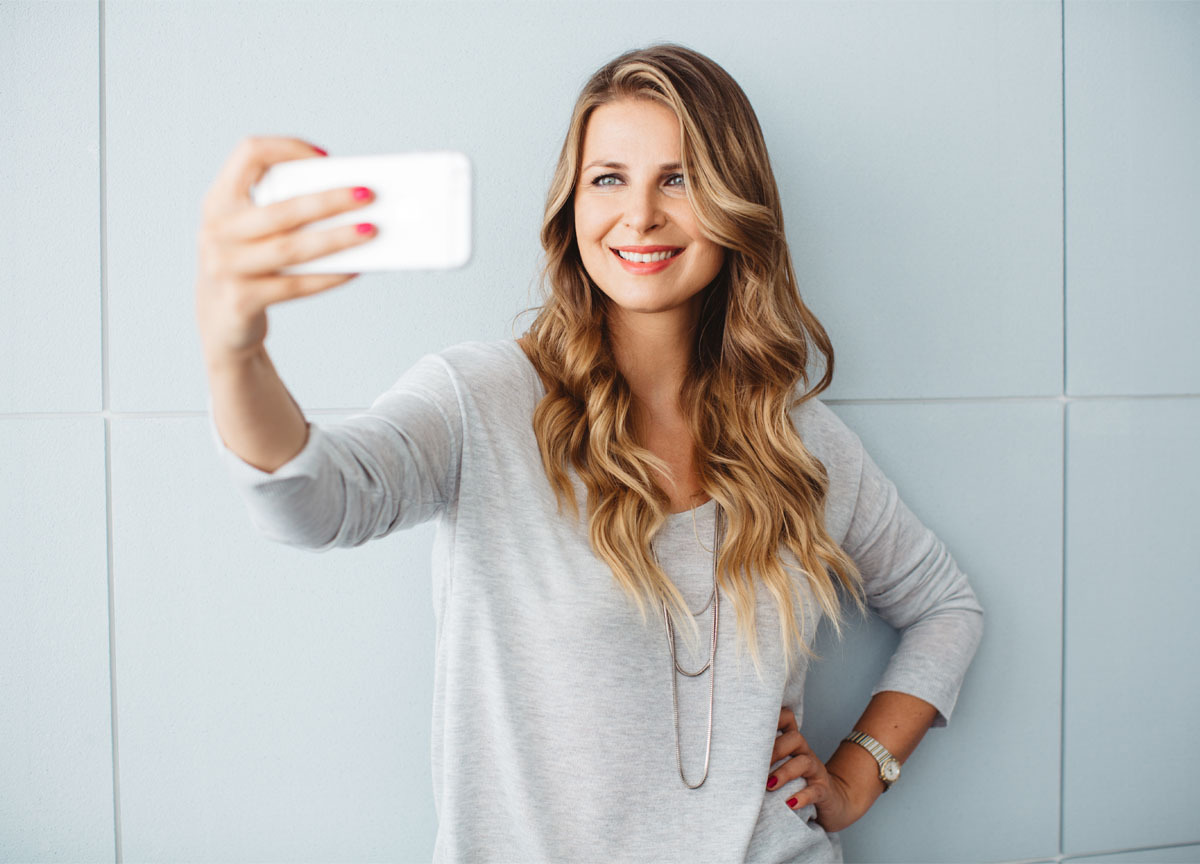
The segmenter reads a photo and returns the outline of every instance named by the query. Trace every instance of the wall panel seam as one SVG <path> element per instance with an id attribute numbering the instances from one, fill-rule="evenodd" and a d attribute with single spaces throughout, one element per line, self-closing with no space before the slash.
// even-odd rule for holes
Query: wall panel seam
<path id="1" fill-rule="evenodd" d="M 1065 782 L 1067 711 L 1067 589 L 1068 471 L 1068 416 L 1069 412 L 1068 383 L 1068 247 L 1066 139 L 1067 135 L 1066 58 L 1066 0 L 1060 0 L 1060 134 L 1062 187 L 1061 249 L 1062 265 L 1062 360 L 1061 381 L 1063 404 L 1060 415 L 1061 429 L 1061 467 L 1060 556 L 1060 729 L 1058 852 L 1060 860 L 1065 852 Z"/>
<path id="2" fill-rule="evenodd" d="M 853 406 L 928 404 L 1046 403 L 1053 402 L 1068 405 L 1076 403 L 1098 403 L 1131 400 L 1175 401 L 1200 399 L 1200 393 L 1157 393 L 1153 394 L 1058 395 L 1040 396 L 978 396 L 867 398 L 821 398 L 822 404 Z M 114 411 L 105 409 L 101 411 L 0 412 L 0 419 L 37 419 L 88 418 L 100 417 L 106 420 L 127 419 L 184 419 L 207 418 L 207 410 L 178 410 Z M 367 412 L 370 405 L 360 405 L 337 408 L 319 407 L 304 407 L 305 416 L 338 415 Z"/>
<path id="3" fill-rule="evenodd" d="M 105 0 L 97 0 L 98 50 L 98 63 L 99 247 L 101 382 L 104 435 L 105 506 L 106 518 L 106 564 L 108 588 L 108 611 L 110 710 L 112 773 L 114 861 L 122 863 L 122 847 L 120 795 L 118 705 L 116 648 L 112 465 L 112 415 L 110 411 L 108 289 L 107 268 L 107 196 L 106 61 Z"/>

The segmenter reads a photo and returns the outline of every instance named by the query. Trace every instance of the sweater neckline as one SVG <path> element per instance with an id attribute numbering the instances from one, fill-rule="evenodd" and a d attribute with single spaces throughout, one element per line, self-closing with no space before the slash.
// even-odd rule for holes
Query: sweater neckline
<path id="1" fill-rule="evenodd" d="M 695 508 L 674 513 L 667 513 L 667 520 L 669 524 L 673 524 L 687 520 L 690 521 L 693 513 L 697 519 L 705 518 L 715 507 L 715 499 L 710 498 L 709 500 Z"/>

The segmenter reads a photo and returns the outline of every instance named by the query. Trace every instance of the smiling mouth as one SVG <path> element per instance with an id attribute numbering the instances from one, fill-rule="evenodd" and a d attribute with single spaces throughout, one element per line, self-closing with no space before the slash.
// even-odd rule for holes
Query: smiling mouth
<path id="1" fill-rule="evenodd" d="M 611 249 L 620 259 L 634 263 L 653 263 L 663 261 L 678 255 L 683 251 L 683 247 L 646 247 L 644 251 L 637 251 L 615 248 Z"/>

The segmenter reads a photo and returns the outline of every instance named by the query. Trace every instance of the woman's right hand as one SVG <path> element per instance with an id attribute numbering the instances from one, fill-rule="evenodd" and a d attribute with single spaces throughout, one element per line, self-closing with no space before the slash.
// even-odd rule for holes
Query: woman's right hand
<path id="1" fill-rule="evenodd" d="M 355 199 L 352 188 L 339 188 L 299 196 L 262 207 L 255 205 L 249 191 L 274 163 L 323 155 L 300 139 L 275 137 L 248 137 L 238 143 L 203 199 L 203 223 L 199 232 L 195 311 L 206 362 L 211 365 L 238 359 L 258 351 L 267 334 L 266 308 L 275 303 L 312 295 L 345 283 L 359 274 L 281 274 L 279 269 L 371 241 L 378 231 L 373 226 L 368 233 L 359 233 L 352 224 L 321 231 L 298 231 L 297 227 L 370 204 L 375 198 Z"/>

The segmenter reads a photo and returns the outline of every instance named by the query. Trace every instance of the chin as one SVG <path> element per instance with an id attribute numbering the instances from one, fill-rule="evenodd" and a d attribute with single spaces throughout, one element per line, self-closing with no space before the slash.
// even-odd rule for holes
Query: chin
<path id="1" fill-rule="evenodd" d="M 635 314 L 653 314 L 670 312 L 682 309 L 699 302 L 700 292 L 687 296 L 652 296 L 653 292 L 605 291 L 602 287 L 602 291 L 615 308 L 623 312 Z"/>

